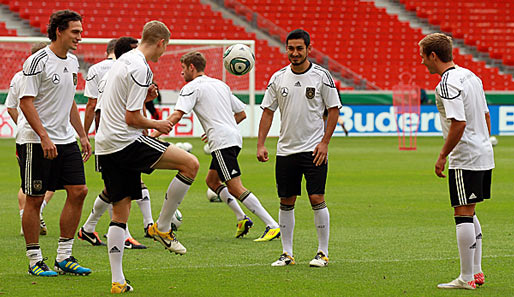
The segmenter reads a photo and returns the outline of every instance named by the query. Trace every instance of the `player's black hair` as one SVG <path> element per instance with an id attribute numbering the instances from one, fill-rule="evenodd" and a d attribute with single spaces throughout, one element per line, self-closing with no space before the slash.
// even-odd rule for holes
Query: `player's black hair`
<path id="1" fill-rule="evenodd" d="M 117 60 L 123 54 L 133 49 L 135 47 L 132 45 L 136 45 L 138 44 L 138 40 L 132 37 L 124 36 L 126 37 L 120 37 L 116 42 L 114 48 L 114 52 Z"/>
<path id="2" fill-rule="evenodd" d="M 113 39 L 109 41 L 107 45 L 106 52 L 108 55 L 112 53 L 114 50 L 115 45 L 117 41 L 117 39 Z"/>
<path id="3" fill-rule="evenodd" d="M 70 21 L 82 21 L 81 15 L 74 11 L 68 10 L 61 10 L 53 13 L 50 17 L 48 27 L 47 25 L 48 36 L 51 41 L 57 41 L 57 30 L 62 31 L 68 29 Z"/>
<path id="4" fill-rule="evenodd" d="M 307 48 L 310 44 L 310 36 L 308 32 L 302 29 L 295 29 L 288 34 L 286 40 L 286 46 L 290 39 L 303 39 L 305 43 L 305 44 Z"/>

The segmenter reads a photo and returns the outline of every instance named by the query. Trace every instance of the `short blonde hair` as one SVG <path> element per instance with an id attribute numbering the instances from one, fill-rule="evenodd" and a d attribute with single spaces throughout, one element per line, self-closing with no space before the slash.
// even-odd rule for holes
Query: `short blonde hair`
<path id="1" fill-rule="evenodd" d="M 141 42 L 144 43 L 154 44 L 163 39 L 167 42 L 169 41 L 171 33 L 165 24 L 159 21 L 153 20 L 154 21 L 147 22 L 144 26 L 142 34 L 142 38 Z"/>
<path id="2" fill-rule="evenodd" d="M 434 52 L 442 62 L 449 62 L 453 60 L 452 50 L 453 46 L 452 38 L 449 36 L 442 33 L 433 33 L 426 36 L 418 43 L 421 48 L 422 46 L 423 53 L 427 56 Z"/>

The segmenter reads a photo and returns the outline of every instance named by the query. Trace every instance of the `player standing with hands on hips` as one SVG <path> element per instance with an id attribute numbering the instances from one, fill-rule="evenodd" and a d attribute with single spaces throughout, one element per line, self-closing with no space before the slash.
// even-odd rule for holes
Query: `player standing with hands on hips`
<path id="1" fill-rule="evenodd" d="M 293 253 L 293 235 L 295 222 L 294 207 L 297 195 L 301 195 L 301 186 L 302 176 L 305 176 L 308 195 L 313 210 L 319 243 L 317 253 L 314 259 L 310 261 L 310 266 L 317 267 L 328 266 L 329 217 L 329 212 L 324 197 L 326 180 L 328 168 L 328 146 L 337 122 L 341 105 L 337 90 L 331 75 L 327 70 L 311 62 L 307 59 L 311 49 L 309 33 L 301 29 L 296 29 L 289 33 L 286 39 L 286 51 L 291 64 L 278 71 L 271 77 L 261 105 L 263 111 L 259 126 L 257 150 L 257 157 L 259 161 L 264 162 L 269 161 L 268 152 L 264 144 L 273 120 L 274 111 L 279 107 L 281 118 L 281 128 L 277 146 L 276 171 L 276 181 L 280 202 L 279 221 L 283 253 L 277 261 L 273 262 L 271 266 L 283 266 L 295 264 Z M 325 130 L 323 118 L 324 109 L 328 109 L 328 116 Z"/>
<path id="2" fill-rule="evenodd" d="M 460 274 L 458 278 L 448 283 L 439 284 L 437 288 L 448 289 L 475 289 L 477 285 L 483 285 L 485 281 L 481 268 L 482 238 L 481 226 L 475 213 L 475 207 L 477 203 L 490 198 L 492 169 L 494 168 L 494 157 L 492 145 L 489 140 L 490 130 L 490 117 L 481 80 L 473 73 L 467 69 L 456 66 L 453 61 L 452 52 L 452 41 L 450 37 L 439 32 L 425 36 L 419 43 L 422 62 L 431 74 L 439 74 L 442 78 L 436 89 L 436 103 L 440 116 L 445 141 L 435 165 L 435 174 L 443 179 L 447 176 L 443 173 L 448 158 L 448 176 L 451 204 L 454 209 L 454 215 L 456 226 L 456 235 L 460 258 Z"/>

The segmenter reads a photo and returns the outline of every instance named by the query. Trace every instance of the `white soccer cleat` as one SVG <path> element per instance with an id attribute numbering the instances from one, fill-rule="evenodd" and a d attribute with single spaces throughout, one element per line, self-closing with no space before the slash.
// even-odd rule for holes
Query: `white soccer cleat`
<path id="1" fill-rule="evenodd" d="M 314 259 L 310 261 L 309 265 L 311 266 L 309 267 L 324 267 L 328 265 L 329 260 L 328 258 L 323 252 L 319 251 L 316 255 Z"/>
<path id="2" fill-rule="evenodd" d="M 278 260 L 272 263 L 271 266 L 277 267 L 290 265 L 294 265 L 295 263 L 294 257 L 293 257 L 289 255 L 285 252 L 280 256 Z"/>
<path id="3" fill-rule="evenodd" d="M 476 285 L 474 280 L 472 280 L 467 282 L 458 278 L 448 283 L 446 283 L 438 284 L 437 287 L 441 289 L 463 289 L 472 290 L 476 289 Z"/>

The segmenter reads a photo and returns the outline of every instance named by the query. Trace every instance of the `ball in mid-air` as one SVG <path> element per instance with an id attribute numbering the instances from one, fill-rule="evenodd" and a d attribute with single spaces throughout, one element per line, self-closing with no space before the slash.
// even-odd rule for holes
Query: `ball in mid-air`
<path id="1" fill-rule="evenodd" d="M 173 231 L 177 231 L 180 226 L 181 226 L 183 218 L 181 212 L 177 209 L 175 212 L 175 213 L 172 218 L 171 224 L 171 228 Z"/>
<path id="2" fill-rule="evenodd" d="M 498 140 L 495 136 L 491 136 L 490 139 L 490 143 L 491 141 L 492 146 L 496 146 L 498 144 Z"/>
<path id="3" fill-rule="evenodd" d="M 251 49 L 247 46 L 243 44 L 235 44 L 231 46 L 224 52 L 223 59 L 224 66 L 228 72 L 237 76 L 243 75 L 249 72 L 254 66 L 255 62 L 255 58 L 254 54 Z"/>
<path id="4" fill-rule="evenodd" d="M 204 153 L 208 155 L 209 155 L 211 154 L 210 147 L 208 143 L 206 143 L 203 148 Z"/>
<path id="5" fill-rule="evenodd" d="M 207 188 L 206 196 L 210 203 L 211 202 L 220 202 L 222 201 L 220 197 L 213 191 L 209 188 Z"/>

